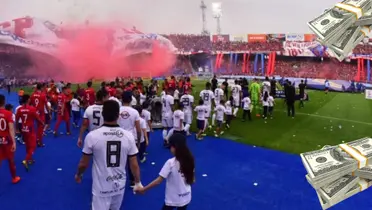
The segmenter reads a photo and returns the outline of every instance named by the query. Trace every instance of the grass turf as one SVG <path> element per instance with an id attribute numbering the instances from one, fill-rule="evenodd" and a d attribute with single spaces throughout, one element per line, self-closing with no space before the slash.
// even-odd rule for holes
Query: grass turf
<path id="1" fill-rule="evenodd" d="M 274 111 L 274 119 L 263 120 L 254 116 L 252 122 L 241 122 L 241 112 L 238 113 L 238 117 L 232 121 L 230 130 L 225 131 L 224 137 L 235 141 L 296 154 L 317 149 L 325 145 L 334 145 L 370 135 L 372 124 L 372 101 L 365 99 L 363 94 L 359 94 L 339 93 L 333 92 L 326 94 L 321 91 L 310 91 L 307 92 L 311 101 L 306 102 L 304 108 L 299 109 L 298 102 L 296 102 L 296 116 L 294 120 L 286 115 L 286 107 L 282 99 L 277 99 Z M 198 100 L 200 91 L 204 88 L 205 81 L 197 81 L 193 81 L 194 89 L 194 97 Z M 25 88 L 26 93 L 32 92 L 31 88 Z M 196 130 L 194 122 L 191 130 Z M 99 84 L 95 82 L 94 87 L 98 88 Z M 210 130 L 208 135 L 213 135 Z"/>

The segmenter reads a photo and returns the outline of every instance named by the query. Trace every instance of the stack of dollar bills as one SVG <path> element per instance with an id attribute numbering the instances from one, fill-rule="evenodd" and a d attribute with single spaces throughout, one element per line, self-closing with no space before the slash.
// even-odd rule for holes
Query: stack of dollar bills
<path id="1" fill-rule="evenodd" d="M 345 0 L 340 3 L 337 3 L 333 8 L 326 10 L 323 14 L 309 22 L 308 25 L 317 37 L 317 41 L 323 45 L 328 47 L 328 52 L 340 61 L 341 61 L 352 53 L 352 51 L 370 32 L 372 26 L 354 26 L 355 22 L 364 18 L 371 17 L 372 9 L 371 11 L 372 4 L 372 0 Z"/>
<path id="2" fill-rule="evenodd" d="M 323 209 L 327 209 L 348 198 L 366 189 L 371 186 L 372 182 L 372 138 L 367 137 L 361 139 L 355 140 L 348 143 L 342 144 L 335 146 L 325 146 L 319 150 L 303 153 L 300 155 L 305 168 L 308 173 L 305 177 L 309 183 L 315 190 L 318 196 L 321 205 Z M 370 161 L 371 165 L 367 165 Z"/>

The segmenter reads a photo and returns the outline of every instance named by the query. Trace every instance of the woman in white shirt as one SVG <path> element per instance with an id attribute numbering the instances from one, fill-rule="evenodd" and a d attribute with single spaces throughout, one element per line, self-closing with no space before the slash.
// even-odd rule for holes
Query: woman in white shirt
<path id="1" fill-rule="evenodd" d="M 263 112 L 263 118 L 266 119 L 267 119 L 268 110 L 269 104 L 269 99 L 268 101 L 269 96 L 268 92 L 264 92 L 264 94 L 262 98 Z"/>
<path id="2" fill-rule="evenodd" d="M 195 165 L 194 158 L 186 143 L 186 136 L 179 134 L 174 134 L 169 140 L 170 150 L 175 157 L 167 160 L 160 172 L 158 177 L 145 187 L 135 189 L 135 192 L 143 194 L 150 189 L 158 185 L 166 178 L 165 203 L 163 206 L 162 210 L 186 210 L 188 205 L 191 201 L 191 186 L 195 180 Z"/>

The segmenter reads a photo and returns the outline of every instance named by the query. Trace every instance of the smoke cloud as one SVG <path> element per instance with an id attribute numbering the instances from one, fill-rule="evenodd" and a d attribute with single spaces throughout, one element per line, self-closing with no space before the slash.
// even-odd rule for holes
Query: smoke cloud
<path id="1" fill-rule="evenodd" d="M 133 56 L 123 56 L 127 54 L 124 49 L 119 53 L 112 55 L 110 49 L 114 46 L 110 46 L 111 40 L 107 41 L 108 39 L 107 31 L 114 26 L 116 29 L 123 28 L 131 28 L 142 24 L 127 15 L 123 17 L 123 13 L 121 9 L 125 6 L 125 1 L 114 0 L 107 2 L 96 0 L 35 0 L 31 1 L 23 0 L 3 0 L 5 7 L 1 18 L 12 16 L 9 20 L 27 15 L 34 17 L 52 21 L 57 25 L 62 27 L 63 31 L 74 32 L 73 38 L 69 37 L 69 41 L 58 43 L 59 47 L 54 58 L 35 52 L 28 52 L 33 67 L 28 69 L 27 74 L 42 77 L 51 77 L 57 79 L 75 82 L 84 82 L 91 78 L 100 79 L 112 79 L 118 76 L 158 76 L 166 74 L 175 62 L 175 56 L 166 49 L 154 42 L 152 48 L 152 54 L 144 54 Z M 89 27 L 84 23 L 89 20 Z"/>

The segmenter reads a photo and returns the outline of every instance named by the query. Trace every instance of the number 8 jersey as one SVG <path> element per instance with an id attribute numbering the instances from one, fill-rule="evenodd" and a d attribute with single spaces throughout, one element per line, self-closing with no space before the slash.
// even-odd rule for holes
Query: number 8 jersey
<path id="1" fill-rule="evenodd" d="M 105 125 L 93 131 L 89 132 L 84 141 L 83 153 L 87 155 L 92 155 L 93 159 L 92 172 L 93 185 L 92 190 L 93 195 L 99 197 L 109 197 L 121 194 L 123 194 L 125 190 L 126 178 L 126 166 L 128 158 L 129 157 L 137 155 L 138 151 L 133 135 L 128 131 L 126 131 L 117 125 Z"/>
<path id="2" fill-rule="evenodd" d="M 85 110 L 83 118 L 88 120 L 89 122 L 89 130 L 92 131 L 102 126 L 103 122 L 102 111 L 103 105 L 95 104 L 90 106 Z"/>

